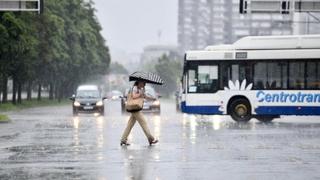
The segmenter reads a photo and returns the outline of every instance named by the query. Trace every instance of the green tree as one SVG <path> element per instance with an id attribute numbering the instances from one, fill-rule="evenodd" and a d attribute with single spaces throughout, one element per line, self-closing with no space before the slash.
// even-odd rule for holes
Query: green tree
<path id="1" fill-rule="evenodd" d="M 2 68 L 1 74 L 3 85 L 3 90 L 2 88 L 3 96 L 3 101 L 6 102 L 7 100 L 7 81 L 10 76 L 13 81 L 13 92 L 12 101 L 15 105 L 17 99 L 16 95 L 18 91 L 18 102 L 21 102 L 21 93 L 23 80 L 25 79 L 27 70 L 26 69 L 27 64 L 28 66 L 28 61 L 25 61 L 25 59 L 29 54 L 32 47 L 33 42 L 34 42 L 32 37 L 28 31 L 29 29 L 25 22 L 17 15 L 13 13 L 7 13 L 2 14 L 1 18 L 2 30 L 1 30 L 4 35 L 5 39 L 4 43 L 0 46 L 1 56 L 1 70 Z M 3 29 L 4 26 L 6 30 Z"/>
<path id="2" fill-rule="evenodd" d="M 5 44 L 8 42 L 9 36 L 6 26 L 2 24 L 0 24 L 0 87 L 2 95 L 2 101 L 5 102 L 7 101 L 7 88 L 8 74 L 8 70 L 9 68 L 6 60 L 5 59 L 6 54 L 8 50 L 7 46 Z M 0 14 L 1 19 L 2 21 L 2 14 Z"/>
<path id="3" fill-rule="evenodd" d="M 31 91 L 36 87 L 38 90 L 38 98 L 40 101 L 43 87 L 49 87 L 49 99 L 60 99 L 71 94 L 78 84 L 107 73 L 110 62 L 109 50 L 100 32 L 102 29 L 94 13 L 93 2 L 85 0 L 70 0 L 66 1 L 54 0 L 46 0 L 43 14 L 39 15 L 27 12 L 11 13 L 12 12 L 0 13 L 0 91 L 3 95 L 2 102 L 7 101 L 7 85 L 8 79 L 13 79 L 13 103 L 21 102 L 21 92 L 25 86 L 28 93 L 28 99 L 31 99 Z M 16 94 L 18 94 L 18 98 L 16 100 Z"/>
<path id="4" fill-rule="evenodd" d="M 170 59 L 168 56 L 164 55 L 160 58 L 159 58 L 158 62 L 155 66 L 155 69 L 159 76 L 160 74 L 161 78 L 165 81 L 165 84 L 162 86 L 156 86 L 156 88 L 159 92 L 165 96 L 169 97 L 171 95 L 176 91 L 178 83 L 182 73 L 182 66 L 180 62 L 178 60 L 174 59 Z"/>
<path id="5" fill-rule="evenodd" d="M 111 74 L 128 74 L 128 70 L 121 64 L 117 62 L 114 62 L 110 64 L 110 66 L 109 73 Z"/>

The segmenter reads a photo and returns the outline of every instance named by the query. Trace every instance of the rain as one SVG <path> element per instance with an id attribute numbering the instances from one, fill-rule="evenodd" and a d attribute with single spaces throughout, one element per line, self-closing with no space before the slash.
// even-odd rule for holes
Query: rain
<path id="1" fill-rule="evenodd" d="M 164 0 L 160 1 L 140 0 L 136 1 L 112 0 L 74 0 L 62 1 L 58 0 L 10 1 L 0 0 L 0 179 L 36 180 L 49 179 L 95 179 L 99 180 L 116 179 L 155 179 L 241 179 L 320 179 L 320 103 L 319 99 L 320 89 L 320 3 L 316 1 L 275 1 L 251 0 L 228 1 L 212 0 Z M 126 140 L 122 136 L 132 117 L 137 121 Z M 131 102 L 134 96 L 141 98 L 141 102 Z M 152 136 L 148 137 L 148 128 Z M 135 105 L 132 110 L 130 103 Z"/>

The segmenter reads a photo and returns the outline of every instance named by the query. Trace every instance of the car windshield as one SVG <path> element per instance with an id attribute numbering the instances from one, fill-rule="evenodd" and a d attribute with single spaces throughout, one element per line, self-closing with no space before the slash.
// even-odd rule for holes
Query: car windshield
<path id="1" fill-rule="evenodd" d="M 77 91 L 77 93 L 76 97 L 79 98 L 99 98 L 100 96 L 100 95 L 99 91 L 93 90 L 79 90 L 81 91 Z"/>

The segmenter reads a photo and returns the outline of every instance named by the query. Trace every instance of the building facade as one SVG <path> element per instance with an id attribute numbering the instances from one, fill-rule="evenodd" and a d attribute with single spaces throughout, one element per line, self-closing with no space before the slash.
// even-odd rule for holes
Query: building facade
<path id="1" fill-rule="evenodd" d="M 208 6 L 207 0 L 179 0 L 178 27 L 178 42 L 180 46 L 180 50 L 191 49 L 198 49 L 203 47 L 208 44 L 209 31 L 210 21 L 210 10 Z"/>
<path id="2" fill-rule="evenodd" d="M 179 0 L 179 10 L 178 39 L 179 49 L 181 53 L 188 50 L 202 49 L 208 45 L 226 44 L 230 44 L 245 36 L 252 35 L 289 35 L 293 33 L 293 29 L 292 25 L 293 15 L 289 14 L 239 14 L 239 0 Z"/>
<path id="3" fill-rule="evenodd" d="M 295 13 L 294 16 L 293 24 L 294 28 L 294 34 L 319 34 L 320 32 L 320 13 L 310 13 L 310 14 L 303 12 L 305 13 Z"/>

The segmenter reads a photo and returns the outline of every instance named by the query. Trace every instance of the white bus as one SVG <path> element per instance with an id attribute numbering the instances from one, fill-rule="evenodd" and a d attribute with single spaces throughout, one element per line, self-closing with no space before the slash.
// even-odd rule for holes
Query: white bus
<path id="1" fill-rule="evenodd" d="M 261 121 L 269 121 L 281 115 L 320 115 L 320 35 L 302 35 L 300 36 L 251 36 L 243 38 L 231 45 L 224 45 L 210 46 L 201 51 L 189 51 L 185 53 L 184 68 L 182 82 L 183 89 L 181 103 L 181 109 L 183 113 L 200 114 L 213 114 L 230 115 L 236 121 L 240 121 L 245 122 L 254 117 Z"/>

